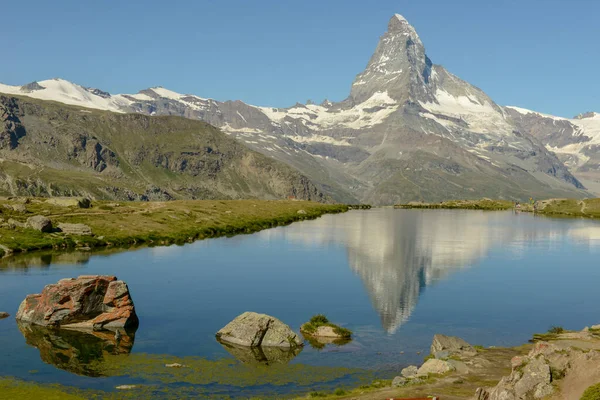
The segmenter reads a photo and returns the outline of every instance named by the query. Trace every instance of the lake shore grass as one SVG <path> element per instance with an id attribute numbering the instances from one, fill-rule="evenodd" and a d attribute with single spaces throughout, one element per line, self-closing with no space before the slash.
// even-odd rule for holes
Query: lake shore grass
<path id="1" fill-rule="evenodd" d="M 461 209 L 474 210 L 495 211 L 510 210 L 512 209 L 524 212 L 533 212 L 537 214 L 558 217 L 571 217 L 600 218 L 600 198 L 593 198 L 580 200 L 576 199 L 552 199 L 535 201 L 533 204 L 529 203 L 520 203 L 517 208 L 514 201 L 485 199 L 475 200 L 453 200 L 436 203 L 412 202 L 395 205 L 394 208 L 401 209 Z"/>
<path id="2" fill-rule="evenodd" d="M 208 238 L 250 233 L 298 221 L 317 218 L 325 214 L 347 212 L 351 207 L 341 204 L 326 204 L 303 201 L 227 200 L 185 200 L 162 202 L 126 202 L 94 201 L 89 209 L 76 206 L 62 206 L 50 203 L 45 198 L 10 198 L 0 200 L 0 254 L 7 255 L 38 250 L 83 248 L 122 247 L 141 245 L 159 245 L 180 244 Z M 93 235 L 70 235 L 57 231 L 46 233 L 23 227 L 28 218 L 37 215 L 47 216 L 56 228 L 59 223 L 84 224 L 91 228 Z"/>

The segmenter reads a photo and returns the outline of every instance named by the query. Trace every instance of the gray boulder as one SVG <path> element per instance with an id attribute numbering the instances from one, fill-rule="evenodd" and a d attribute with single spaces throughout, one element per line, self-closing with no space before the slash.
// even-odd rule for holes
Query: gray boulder
<path id="1" fill-rule="evenodd" d="M 414 366 L 411 365 L 403 369 L 402 368 L 401 375 L 406 378 L 410 378 L 415 376 L 417 375 L 418 367 Z"/>
<path id="2" fill-rule="evenodd" d="M 0 319 L 4 319 L 9 317 L 10 315 L 6 312 L 0 312 Z"/>
<path id="3" fill-rule="evenodd" d="M 11 218 L 9 218 L 7 222 L 7 225 L 13 227 L 12 229 L 14 229 L 14 227 L 26 228 L 27 226 L 27 224 L 22 222 L 20 222 Z"/>
<path id="4" fill-rule="evenodd" d="M 264 314 L 260 314 L 252 312 L 245 312 L 237 317 L 232 321 L 216 333 L 217 339 L 222 342 L 251 347 L 272 347 L 295 348 L 303 345 L 303 341 L 290 327 L 274 317 Z"/>
<path id="5" fill-rule="evenodd" d="M 417 376 L 425 376 L 429 374 L 444 374 L 451 371 L 455 369 L 449 362 L 437 359 L 429 359 L 419 368 L 417 372 Z"/>
<path id="6" fill-rule="evenodd" d="M 410 380 L 405 377 L 399 376 L 397 376 L 393 379 L 392 383 L 392 387 L 401 387 L 406 385 L 409 381 Z"/>
<path id="7" fill-rule="evenodd" d="M 71 235 L 88 236 L 93 235 L 92 230 L 89 226 L 80 223 L 76 224 L 70 223 L 58 223 L 58 227 L 63 233 Z"/>
<path id="8" fill-rule="evenodd" d="M 52 232 L 52 223 L 50 219 L 44 216 L 40 215 L 36 215 L 27 219 L 27 227 L 34 229 L 41 232 Z"/>
<path id="9" fill-rule="evenodd" d="M 59 197 L 57 198 L 51 198 L 46 201 L 48 203 L 56 206 L 67 207 L 88 208 L 92 205 L 89 199 L 81 197 Z"/>
<path id="10" fill-rule="evenodd" d="M 457 337 L 436 334 L 433 339 L 430 351 L 432 355 L 441 352 L 448 352 L 449 354 L 464 353 L 468 353 L 477 354 L 476 350 L 468 343 L 462 339 Z"/>

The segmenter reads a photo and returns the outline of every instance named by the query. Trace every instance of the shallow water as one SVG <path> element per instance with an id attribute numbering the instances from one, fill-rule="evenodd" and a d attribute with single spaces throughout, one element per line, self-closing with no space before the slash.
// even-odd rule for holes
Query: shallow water
<path id="1" fill-rule="evenodd" d="M 600 279 L 600 223 L 592 220 L 552 219 L 523 213 L 466 211 L 376 209 L 333 215 L 249 235 L 207 240 L 184 246 L 158 247 L 112 254 L 29 255 L 0 265 L 0 310 L 14 313 L 27 293 L 39 293 L 43 286 L 63 278 L 87 274 L 114 274 L 129 284 L 140 320 L 140 327 L 125 345 L 115 346 L 109 338 L 20 330 L 13 318 L 0 321 L 0 374 L 38 382 L 54 382 L 83 389 L 112 391 L 117 385 L 134 383 L 152 387 L 152 394 L 159 397 L 164 389 L 211 397 L 292 394 L 314 389 L 329 390 L 342 386 L 355 386 L 378 377 L 391 378 L 405 365 L 421 362 L 435 332 L 460 336 L 473 344 L 503 346 L 518 345 L 555 324 L 576 330 L 600 322 L 597 306 L 597 286 Z M 308 345 L 298 354 L 259 354 L 225 347 L 215 341 L 214 333 L 237 315 L 248 310 L 274 315 L 296 329 L 314 314 L 325 313 L 331 320 L 354 331 L 354 340 L 345 346 L 327 345 L 319 350 Z M 180 362 L 189 366 L 176 371 L 164 367 L 165 362 Z"/>

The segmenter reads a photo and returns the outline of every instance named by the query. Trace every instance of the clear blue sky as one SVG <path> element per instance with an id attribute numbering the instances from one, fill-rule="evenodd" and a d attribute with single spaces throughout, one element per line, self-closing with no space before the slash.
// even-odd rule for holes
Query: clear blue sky
<path id="1" fill-rule="evenodd" d="M 393 13 L 403 14 L 419 33 L 432 61 L 486 91 L 498 104 L 519 106 L 568 117 L 584 111 L 600 111 L 600 1 L 592 0 L 423 1 L 389 0 L 313 0 L 293 1 L 271 0 L 160 1 L 156 0 L 48 1 L 17 0 L 3 3 L 0 30 L 3 45 L 0 66 L 0 82 L 14 84 L 59 77 L 114 93 L 133 93 L 147 87 L 160 85 L 175 91 L 223 100 L 238 99 L 257 105 L 288 106 L 300 101 L 342 100 L 347 96 L 354 76 L 364 68 Z"/>

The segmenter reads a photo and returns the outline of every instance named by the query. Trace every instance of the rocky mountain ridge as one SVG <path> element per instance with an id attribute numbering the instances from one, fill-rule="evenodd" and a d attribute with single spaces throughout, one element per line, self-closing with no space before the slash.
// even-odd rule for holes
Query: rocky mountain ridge
<path id="1" fill-rule="evenodd" d="M 488 197 L 514 199 L 533 197 L 583 197 L 589 195 L 582 184 L 553 152 L 555 146 L 546 141 L 547 129 L 536 128 L 545 124 L 524 122 L 522 115 L 511 108 L 498 106 L 484 92 L 453 75 L 430 60 L 416 31 L 402 16 L 396 14 L 390 19 L 388 26 L 366 68 L 354 80 L 348 98 L 340 102 L 297 104 L 287 109 L 255 106 L 239 101 L 222 102 L 193 95 L 177 93 L 161 87 L 145 89 L 136 94 L 111 95 L 98 89 L 90 89 L 59 79 L 31 83 L 22 87 L 0 85 L 0 92 L 21 95 L 121 113 L 139 113 L 149 115 L 175 115 L 207 122 L 262 154 L 290 165 L 324 188 L 326 192 L 339 201 L 390 204 L 415 200 L 436 201 L 452 198 L 471 198 Z"/>

